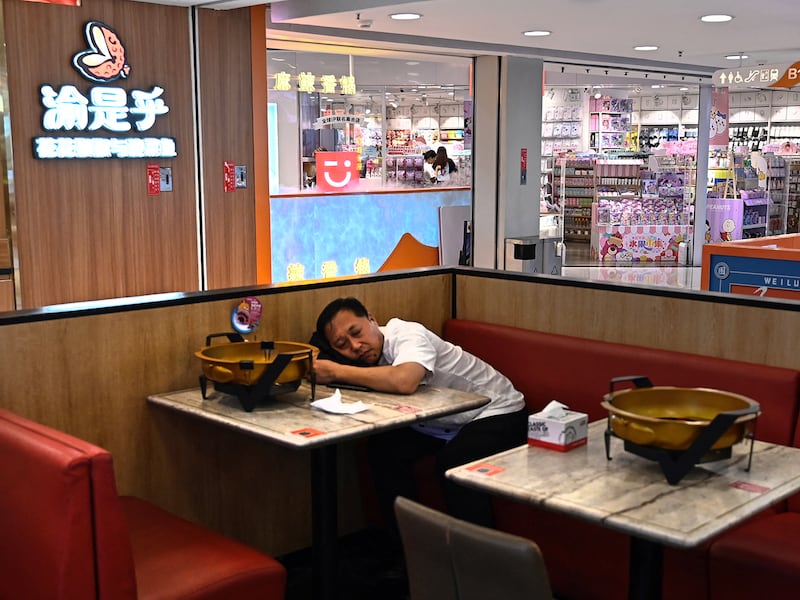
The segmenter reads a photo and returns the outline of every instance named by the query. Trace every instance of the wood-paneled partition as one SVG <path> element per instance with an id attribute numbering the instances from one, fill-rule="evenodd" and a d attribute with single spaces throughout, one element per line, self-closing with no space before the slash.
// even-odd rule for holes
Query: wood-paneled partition
<path id="1" fill-rule="evenodd" d="M 113 454 L 121 493 L 141 495 L 164 507 L 274 554 L 282 554 L 310 544 L 309 456 L 195 419 L 146 404 L 147 395 L 197 386 L 201 367 L 193 354 L 204 344 L 206 335 L 231 330 L 230 313 L 241 298 L 253 294 L 261 300 L 265 313 L 253 339 L 308 340 L 321 307 L 337 296 L 359 296 L 381 323 L 394 316 L 419 321 L 438 333 L 447 317 L 455 316 L 563 334 L 658 347 L 800 369 L 794 339 L 800 320 L 800 305 L 792 303 L 594 283 L 461 268 L 430 268 L 330 281 L 203 293 L 177 298 L 142 298 L 129 305 L 18 312 L 0 315 L 0 406 L 107 447 Z M 364 526 L 354 457 L 355 443 L 340 448 L 340 526 L 344 533 Z"/>
<path id="2" fill-rule="evenodd" d="M 458 274 L 456 278 L 456 312 L 458 317 L 593 339 L 639 345 L 791 368 L 800 369 L 800 355 L 797 351 L 797 333 L 800 329 L 800 304 L 787 301 L 763 301 L 741 296 L 603 284 L 548 277 L 528 278 L 488 271 Z M 576 374 L 580 374 L 580 364 L 575 364 Z"/>
<path id="3" fill-rule="evenodd" d="M 398 314 L 413 318 L 438 331 L 451 310 L 451 274 L 435 271 L 421 276 L 378 277 L 327 284 L 283 287 L 204 296 L 190 302 L 165 302 L 107 310 L 102 313 L 80 312 L 60 314 L 24 311 L 0 316 L 0 406 L 99 444 L 113 453 L 120 493 L 141 495 L 168 509 L 277 555 L 307 546 L 310 542 L 309 453 L 288 449 L 148 405 L 145 398 L 150 394 L 198 386 L 200 363 L 192 354 L 204 345 L 206 334 L 231 331 L 230 313 L 242 297 L 253 294 L 262 301 L 264 314 L 253 339 L 308 340 L 322 306 L 338 296 L 355 295 L 364 301 L 380 322 Z M 343 446 L 341 462 L 341 528 L 343 532 L 363 526 L 357 480 L 351 459 L 352 446 Z"/>

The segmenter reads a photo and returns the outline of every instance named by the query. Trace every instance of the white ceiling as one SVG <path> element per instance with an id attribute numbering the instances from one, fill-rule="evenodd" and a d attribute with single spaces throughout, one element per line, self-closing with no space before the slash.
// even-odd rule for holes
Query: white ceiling
<path id="1" fill-rule="evenodd" d="M 796 0 L 550 0 L 434 0 L 411 2 L 391 0 L 280 0 L 271 4 L 273 35 L 329 40 L 341 44 L 344 37 L 367 41 L 372 45 L 410 45 L 421 50 L 455 49 L 467 54 L 505 54 L 538 55 L 546 60 L 562 64 L 599 65 L 611 68 L 638 67 L 655 71 L 708 74 L 717 69 L 741 65 L 739 61 L 726 60 L 724 55 L 743 52 L 750 57 L 741 62 L 742 66 L 800 61 L 800 47 L 797 36 L 800 29 L 800 2 Z M 156 0 L 160 3 L 211 8 L 232 8 L 263 3 L 251 0 Z M 728 13 L 736 18 L 727 24 L 706 24 L 699 21 L 699 16 L 710 13 Z M 419 21 L 392 21 L 388 14 L 399 11 L 420 12 L 423 16 Z M 554 33 L 544 38 L 524 38 L 522 30 L 545 29 Z M 634 51 L 633 46 L 658 45 L 660 50 L 645 53 Z"/>

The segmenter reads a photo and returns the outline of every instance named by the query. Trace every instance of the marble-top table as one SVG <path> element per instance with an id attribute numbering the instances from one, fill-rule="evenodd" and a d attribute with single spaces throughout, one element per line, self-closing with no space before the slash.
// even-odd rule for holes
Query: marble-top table
<path id="1" fill-rule="evenodd" d="M 332 414 L 310 407 L 311 387 L 304 381 L 296 391 L 279 395 L 273 400 L 256 406 L 252 412 L 245 412 L 237 398 L 209 388 L 204 400 L 199 387 L 149 396 L 149 403 L 214 422 L 294 449 L 311 449 L 312 506 L 312 590 L 315 598 L 334 598 L 336 593 L 337 485 L 336 443 L 430 419 L 480 407 L 489 402 L 488 398 L 477 394 L 422 385 L 413 395 L 401 395 L 340 389 L 343 403 L 360 401 L 369 406 L 367 410 L 353 414 Z M 315 394 L 316 400 L 331 395 L 334 390 L 318 384 Z"/>
<path id="2" fill-rule="evenodd" d="M 606 419 L 590 423 L 588 444 L 565 453 L 526 445 L 449 470 L 445 476 L 463 484 L 542 508 L 566 513 L 631 535 L 630 598 L 658 599 L 661 593 L 662 546 L 691 547 L 701 543 L 800 490 L 800 449 L 754 441 L 751 471 L 746 471 L 750 441 L 733 445 L 731 458 L 697 465 L 676 485 L 669 485 L 658 463 L 624 451 L 622 440 L 611 437 L 611 461 L 606 458 L 604 440 Z"/>

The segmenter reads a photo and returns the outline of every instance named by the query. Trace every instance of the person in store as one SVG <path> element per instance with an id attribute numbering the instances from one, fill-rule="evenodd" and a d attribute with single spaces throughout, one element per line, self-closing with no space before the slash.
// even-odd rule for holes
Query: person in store
<path id="1" fill-rule="evenodd" d="M 423 183 L 427 185 L 436 184 L 437 182 L 437 174 L 434 166 L 434 162 L 437 156 L 436 152 L 429 149 L 423 153 Z"/>
<path id="2" fill-rule="evenodd" d="M 382 515 L 393 540 L 400 544 L 393 508 L 394 499 L 398 496 L 418 499 L 412 470 L 414 461 L 426 456 L 434 456 L 448 511 L 453 516 L 489 527 L 494 525 L 490 498 L 483 493 L 461 486 L 446 479 L 443 473 L 450 468 L 526 443 L 528 410 L 524 398 L 508 379 L 489 364 L 438 336 L 419 323 L 392 318 L 383 327 L 358 299 L 350 297 L 333 300 L 320 313 L 311 342 L 321 348 L 312 373 L 317 383 L 343 382 L 389 393 L 413 394 L 422 384 L 450 388 L 481 394 L 490 398 L 489 403 L 480 408 L 371 436 L 368 441 L 369 460 Z"/>
<path id="3" fill-rule="evenodd" d="M 450 158 L 449 158 L 445 146 L 440 146 L 437 150 L 435 159 L 433 165 L 437 175 L 437 181 L 449 181 L 450 175 L 457 172 L 457 168 L 454 161 Z"/>

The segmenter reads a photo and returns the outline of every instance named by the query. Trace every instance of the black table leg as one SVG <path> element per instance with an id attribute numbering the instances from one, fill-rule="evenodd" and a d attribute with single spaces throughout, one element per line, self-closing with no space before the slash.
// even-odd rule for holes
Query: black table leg
<path id="1" fill-rule="evenodd" d="M 337 494 L 337 446 L 324 446 L 311 450 L 312 508 L 312 597 L 316 600 L 333 600 L 337 594 L 337 532 L 338 507 Z"/>
<path id="2" fill-rule="evenodd" d="M 661 544 L 631 536 L 630 542 L 629 579 L 629 591 L 628 596 L 629 600 L 659 600 L 662 596 L 662 590 L 663 548 Z"/>

